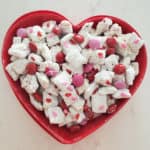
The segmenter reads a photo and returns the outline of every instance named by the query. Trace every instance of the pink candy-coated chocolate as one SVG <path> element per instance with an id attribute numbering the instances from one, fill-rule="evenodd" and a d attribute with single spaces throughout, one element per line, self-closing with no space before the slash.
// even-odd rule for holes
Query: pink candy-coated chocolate
<path id="1" fill-rule="evenodd" d="M 75 74 L 72 79 L 72 81 L 74 85 L 74 86 L 78 87 L 82 86 L 84 82 L 84 78 L 82 74 Z"/>
<path id="2" fill-rule="evenodd" d="M 118 89 L 122 89 L 126 88 L 126 83 L 124 81 L 120 80 L 114 82 L 114 86 Z"/>
<path id="3" fill-rule="evenodd" d="M 19 28 L 17 31 L 17 36 L 21 37 L 22 38 L 28 37 L 27 36 L 27 32 L 25 28 Z"/>
<path id="4" fill-rule="evenodd" d="M 101 48 L 100 47 L 100 41 L 95 39 L 90 39 L 88 44 L 89 46 L 89 48 L 93 49 L 93 50 Z"/>
<path id="5" fill-rule="evenodd" d="M 84 73 L 86 73 L 90 72 L 93 68 L 93 64 L 85 64 L 83 69 Z"/>

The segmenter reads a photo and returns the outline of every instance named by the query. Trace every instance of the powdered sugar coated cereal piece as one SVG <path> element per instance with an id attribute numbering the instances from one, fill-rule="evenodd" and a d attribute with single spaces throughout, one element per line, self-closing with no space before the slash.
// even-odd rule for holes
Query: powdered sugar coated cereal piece
<path id="1" fill-rule="evenodd" d="M 92 102 L 92 111 L 96 113 L 105 113 L 107 109 L 108 105 L 107 107 L 107 96 L 105 95 L 94 94 L 93 96 L 92 94 L 91 104 Z"/>
<path id="2" fill-rule="evenodd" d="M 50 83 L 48 77 L 43 73 L 41 73 L 37 72 L 36 75 L 39 82 L 42 88 L 47 89 L 48 88 Z"/>
<path id="3" fill-rule="evenodd" d="M 27 28 L 27 32 L 28 36 L 32 39 L 32 41 L 38 42 L 44 39 L 46 35 L 45 34 L 44 30 L 39 26 L 35 25 L 37 26 L 34 26 Z"/>
<path id="4" fill-rule="evenodd" d="M 39 65 L 43 60 L 41 56 L 34 53 L 30 53 L 28 57 L 28 59 L 30 62 L 34 62 L 35 64 Z"/>
<path id="5" fill-rule="evenodd" d="M 113 96 L 112 94 L 113 98 L 117 99 L 130 98 L 131 96 L 131 95 L 129 91 L 129 89 L 119 89 L 121 90 L 116 90 L 118 91 L 113 94 Z"/>
<path id="6" fill-rule="evenodd" d="M 49 20 L 51 21 L 47 21 L 42 24 L 42 29 L 47 33 L 53 32 L 52 31 L 53 29 L 56 25 L 56 21 L 54 20 Z"/>
<path id="7" fill-rule="evenodd" d="M 58 64 L 53 62 L 49 60 L 46 61 L 42 62 L 41 62 L 38 69 L 40 71 L 45 72 L 47 68 L 52 69 L 58 72 L 59 72 L 60 68 Z"/>
<path id="8" fill-rule="evenodd" d="M 94 83 L 89 84 L 88 88 L 85 90 L 84 95 L 85 99 L 89 99 L 92 94 L 97 87 L 98 89 L 98 85 L 97 84 L 93 82 Z"/>
<path id="9" fill-rule="evenodd" d="M 44 109 L 48 109 L 50 107 L 54 107 L 58 105 L 58 100 L 56 96 L 52 95 L 51 95 L 45 91 L 43 93 L 43 107 Z"/>
<path id="10" fill-rule="evenodd" d="M 115 65 L 119 63 L 119 56 L 113 54 L 111 55 L 106 58 L 105 59 L 104 66 L 105 68 L 103 69 L 107 70 L 112 71 Z"/>
<path id="11" fill-rule="evenodd" d="M 126 70 L 126 81 L 128 85 L 133 85 L 133 81 L 134 81 L 136 74 L 135 76 L 135 71 L 133 67 L 131 66 L 129 66 Z"/>
<path id="12" fill-rule="evenodd" d="M 96 27 L 96 35 L 99 35 L 109 30 L 109 28 L 112 24 L 112 20 L 108 18 L 104 18 L 102 21 L 98 22 L 97 26 Z"/>
<path id="13" fill-rule="evenodd" d="M 61 90 L 65 88 L 64 82 L 65 83 L 69 85 L 71 84 L 72 80 L 70 75 L 65 71 L 64 71 L 62 72 L 61 72 L 54 77 L 53 76 L 52 81 L 60 90 L 61 88 Z"/>
<path id="14" fill-rule="evenodd" d="M 33 96 L 31 95 L 29 95 L 31 104 L 38 110 L 41 111 L 43 111 L 43 107 L 41 103 L 35 100 Z"/>
<path id="15" fill-rule="evenodd" d="M 14 37 L 13 40 L 13 44 L 20 44 L 22 41 L 21 37 Z"/>
<path id="16" fill-rule="evenodd" d="M 109 71 L 102 70 L 102 71 L 97 73 L 95 76 L 95 82 L 105 86 L 109 86 L 112 82 L 112 78 L 114 77 L 114 72 L 110 71 Z"/>
<path id="17" fill-rule="evenodd" d="M 120 36 L 122 33 L 122 29 L 120 25 L 116 23 L 111 26 L 109 31 L 105 32 L 105 35 L 108 36 L 114 36 L 115 35 Z"/>
<path id="18" fill-rule="evenodd" d="M 16 43 L 12 45 L 11 46 L 8 50 L 8 54 L 19 58 L 24 58 L 29 54 L 29 50 L 26 44 L 22 43 L 17 43 L 16 45 Z"/>
<path id="19" fill-rule="evenodd" d="M 33 75 L 26 75 L 21 81 L 20 79 L 21 83 L 21 87 L 25 89 L 27 93 L 31 94 L 36 92 L 37 88 L 38 90 L 39 85 L 35 76 Z"/>
<path id="20" fill-rule="evenodd" d="M 28 64 L 28 60 L 26 59 L 18 59 L 12 63 L 12 69 L 19 75 L 26 73 L 25 72 L 26 65 Z"/>
<path id="21" fill-rule="evenodd" d="M 109 87 L 103 87 L 99 88 L 98 93 L 101 95 L 106 95 L 115 93 L 117 90 L 116 88 L 112 86 L 107 86 Z"/>
<path id="22" fill-rule="evenodd" d="M 135 62 L 131 63 L 131 65 L 133 68 L 135 72 L 135 75 L 138 75 L 139 73 L 139 63 L 138 62 Z"/>
<path id="23" fill-rule="evenodd" d="M 48 46 L 51 47 L 58 44 L 60 42 L 59 38 L 56 34 L 52 33 L 49 33 L 46 38 Z"/>
<path id="24" fill-rule="evenodd" d="M 48 114 L 50 123 L 53 124 L 59 124 L 64 123 L 65 119 L 65 116 L 61 108 L 59 107 L 49 107 L 48 110 Z"/>
<path id="25" fill-rule="evenodd" d="M 66 20 L 64 20 L 60 22 L 59 26 L 63 34 L 66 34 L 74 32 L 73 31 L 73 30 L 72 26 L 70 22 Z"/>
<path id="26" fill-rule="evenodd" d="M 13 63 L 11 63 L 7 65 L 6 68 L 5 68 L 8 73 L 14 81 L 17 81 L 19 77 L 19 75 L 14 71 L 12 67 L 13 65 Z"/>

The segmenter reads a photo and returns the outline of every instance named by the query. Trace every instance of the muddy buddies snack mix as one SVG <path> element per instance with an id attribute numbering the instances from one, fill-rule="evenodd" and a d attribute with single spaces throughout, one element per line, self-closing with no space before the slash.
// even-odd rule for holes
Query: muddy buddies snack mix
<path id="1" fill-rule="evenodd" d="M 78 33 L 74 33 L 73 30 L 72 24 L 66 20 L 61 21 L 58 25 L 54 19 L 43 23 L 42 26 L 37 25 L 18 29 L 14 38 L 13 36 L 13 42 L 11 46 L 8 50 L 8 54 L 10 55 L 10 63 L 7 65 L 6 70 L 14 81 L 19 80 L 21 86 L 28 94 L 32 105 L 39 111 L 43 111 L 45 115 L 49 120 L 50 124 L 56 124 L 60 127 L 65 126 L 72 131 L 80 129 L 80 126 L 84 125 L 89 121 L 103 114 L 111 114 L 115 112 L 117 108 L 117 101 L 121 101 L 123 99 L 132 97 L 129 88 L 129 87 L 133 85 L 135 79 L 139 72 L 139 64 L 135 60 L 140 50 L 144 43 L 136 33 L 131 33 L 123 34 L 121 25 L 114 23 L 110 18 L 104 18 L 103 20 L 98 22 L 95 28 L 93 28 L 94 22 L 85 23 Z"/>

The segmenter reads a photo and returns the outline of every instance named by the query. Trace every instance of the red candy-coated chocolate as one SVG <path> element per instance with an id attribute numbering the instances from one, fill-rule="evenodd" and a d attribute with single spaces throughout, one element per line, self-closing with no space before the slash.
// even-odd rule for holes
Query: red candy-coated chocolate
<path id="1" fill-rule="evenodd" d="M 37 51 L 37 47 L 35 43 L 33 42 L 29 42 L 29 48 L 31 52 L 36 53 Z"/>
<path id="2" fill-rule="evenodd" d="M 27 74 L 31 74 L 32 75 L 36 73 L 38 69 L 38 67 L 35 63 L 31 62 L 27 64 L 26 69 L 25 69 Z"/>
<path id="3" fill-rule="evenodd" d="M 65 60 L 65 54 L 62 52 L 58 52 L 56 55 L 56 62 L 59 63 L 63 63 Z"/>
<path id="4" fill-rule="evenodd" d="M 106 52 L 107 55 L 110 55 L 115 53 L 115 48 L 108 48 Z"/>
<path id="5" fill-rule="evenodd" d="M 107 38 L 106 43 L 108 47 L 112 48 L 116 48 L 117 44 L 117 42 L 115 38 Z"/>
<path id="6" fill-rule="evenodd" d="M 125 73 L 126 69 L 125 65 L 121 64 L 118 64 L 114 66 L 113 71 L 117 74 L 121 74 Z"/>
<path id="7" fill-rule="evenodd" d="M 73 40 L 78 43 L 80 44 L 81 43 L 84 41 L 84 37 L 83 36 L 79 34 L 75 34 L 73 37 Z"/>

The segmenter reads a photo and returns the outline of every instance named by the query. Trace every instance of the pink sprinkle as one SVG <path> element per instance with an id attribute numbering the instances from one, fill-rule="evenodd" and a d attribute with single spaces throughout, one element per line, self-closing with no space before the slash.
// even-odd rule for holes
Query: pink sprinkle
<path id="1" fill-rule="evenodd" d="M 124 42 L 123 44 L 122 42 L 121 47 L 125 49 L 126 47 L 127 49 L 127 46 Z"/>
<path id="2" fill-rule="evenodd" d="M 122 99 L 123 98 L 129 98 L 129 95 L 123 92 L 121 94 Z"/>
<path id="3" fill-rule="evenodd" d="M 126 86 L 125 82 L 121 80 L 118 80 L 114 82 L 114 86 L 118 89 L 122 89 L 126 88 Z"/>
<path id="4" fill-rule="evenodd" d="M 53 34 L 49 34 L 48 37 L 49 38 L 53 38 L 55 36 Z"/>
<path id="5" fill-rule="evenodd" d="M 100 47 L 100 41 L 96 39 L 90 39 L 88 44 L 91 49 L 96 50 L 94 49 L 99 49 Z"/>
<path id="6" fill-rule="evenodd" d="M 68 48 L 69 46 L 69 42 L 67 41 L 65 42 L 64 43 L 64 47 Z"/>
<path id="7" fill-rule="evenodd" d="M 66 88 L 70 91 L 73 91 L 73 87 L 70 85 Z"/>
<path id="8" fill-rule="evenodd" d="M 84 82 L 84 78 L 82 74 L 76 74 L 74 75 L 73 75 L 72 79 L 73 85 L 74 83 L 74 86 L 78 87 L 82 86 Z"/>
<path id="9" fill-rule="evenodd" d="M 73 96 L 70 98 L 74 101 L 78 100 L 77 99 L 77 97 Z"/>
<path id="10" fill-rule="evenodd" d="M 103 106 L 105 105 L 100 105 L 99 108 L 99 110 L 103 111 L 105 107 Z"/>
<path id="11" fill-rule="evenodd" d="M 134 42 L 134 44 L 138 44 L 139 43 L 139 39 L 136 39 Z"/>
<path id="12" fill-rule="evenodd" d="M 85 64 L 83 69 L 85 73 L 86 73 L 90 72 L 93 68 L 93 64 Z"/>
<path id="13" fill-rule="evenodd" d="M 32 33 L 33 31 L 32 27 L 29 27 L 28 29 L 29 33 Z"/>
<path id="14" fill-rule="evenodd" d="M 52 113 L 53 117 L 57 117 L 57 114 L 54 110 Z"/>
<path id="15" fill-rule="evenodd" d="M 69 84 L 66 82 L 61 83 L 65 86 Z"/>

